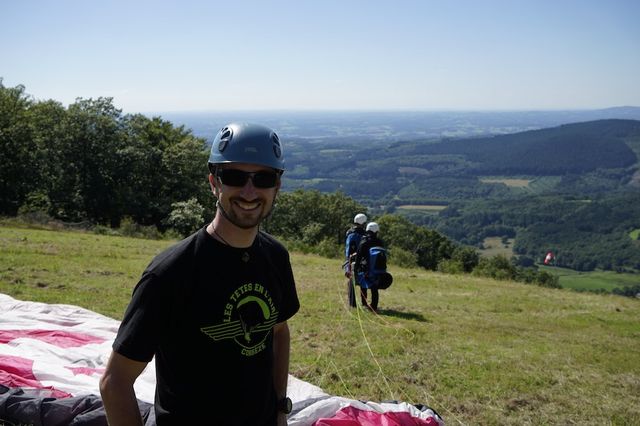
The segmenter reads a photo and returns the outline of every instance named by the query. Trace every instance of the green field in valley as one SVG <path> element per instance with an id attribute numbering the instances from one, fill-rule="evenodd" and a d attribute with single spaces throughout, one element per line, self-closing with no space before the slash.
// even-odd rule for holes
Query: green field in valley
<path id="1" fill-rule="evenodd" d="M 392 399 L 425 404 L 439 412 L 448 424 L 489 425 L 561 424 L 640 424 L 640 300 L 618 296 L 579 293 L 461 275 L 448 275 L 421 270 L 391 267 L 395 284 L 381 293 L 379 314 L 348 308 L 340 260 L 293 253 L 291 257 L 302 309 L 290 322 L 292 338 L 291 373 L 333 394 L 358 399 L 378 401 Z M 19 299 L 78 305 L 120 319 L 138 277 L 153 256 L 172 243 L 83 233 L 0 227 L 0 291 Z"/>
<path id="2" fill-rule="evenodd" d="M 545 270 L 559 277 L 559 282 L 562 287 L 570 289 L 595 291 L 596 290 L 603 290 L 609 292 L 616 288 L 621 288 L 628 286 L 640 285 L 640 274 L 620 273 L 612 271 L 599 271 L 583 272 L 575 271 L 570 269 L 544 266 L 540 268 Z"/>
<path id="3" fill-rule="evenodd" d="M 520 188 L 527 188 L 532 180 L 528 179 L 501 178 L 481 178 L 480 181 L 484 183 L 501 183 L 509 187 Z"/>

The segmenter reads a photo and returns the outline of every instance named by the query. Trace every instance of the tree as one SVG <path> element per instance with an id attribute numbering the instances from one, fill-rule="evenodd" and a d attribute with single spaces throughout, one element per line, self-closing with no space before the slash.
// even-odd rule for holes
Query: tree
<path id="1" fill-rule="evenodd" d="M 118 152 L 124 142 L 123 132 L 120 123 L 121 111 L 114 107 L 111 97 L 85 100 L 79 99 L 67 109 L 65 125 L 66 135 L 59 145 L 58 150 L 60 157 L 61 178 L 52 195 L 52 202 L 58 206 L 58 215 L 64 220 L 89 220 L 95 222 L 117 225 L 122 215 L 124 201 L 119 190 L 126 184 L 126 177 L 122 173 Z"/>
<path id="2" fill-rule="evenodd" d="M 213 201 L 209 184 L 207 179 L 208 173 L 207 165 L 208 155 L 204 140 L 193 136 L 181 127 L 176 129 L 172 129 L 170 133 L 173 139 L 163 152 L 161 164 L 164 173 L 163 182 L 159 196 L 163 199 L 174 201 L 187 199 L 193 196 L 203 206 L 213 206 Z M 167 209 L 163 214 L 169 214 Z"/>
<path id="3" fill-rule="evenodd" d="M 11 88 L 4 87 L 0 78 L 0 214 L 15 215 L 29 192 L 36 188 L 38 182 L 32 178 L 31 174 L 36 155 L 36 147 L 33 141 L 28 119 L 28 109 L 33 103 L 29 96 L 25 94 L 25 88 L 21 85 Z"/>
<path id="4" fill-rule="evenodd" d="M 316 190 L 307 191 L 303 190 L 297 190 L 293 192 L 280 194 L 277 201 L 277 212 L 266 221 L 264 226 L 267 231 L 291 240 L 303 240 L 308 244 L 317 244 L 324 240 L 337 244 L 343 244 L 346 228 L 351 224 L 355 214 L 366 211 L 366 208 L 340 192 L 329 194 L 323 194 Z"/>
<path id="5" fill-rule="evenodd" d="M 450 240 L 433 230 L 417 226 L 410 222 L 405 218 L 395 215 L 384 215 L 376 220 L 380 226 L 380 232 L 381 236 L 387 245 L 401 248 L 415 254 L 418 260 L 418 265 L 431 270 L 436 270 L 439 262 L 444 259 L 451 259 L 455 246 Z"/>
<path id="6" fill-rule="evenodd" d="M 64 191 L 63 178 L 65 165 L 67 160 L 62 154 L 65 139 L 68 135 L 66 127 L 66 110 L 59 102 L 51 101 L 41 101 L 33 104 L 29 110 L 29 123 L 36 148 L 36 155 L 31 174 L 40 183 L 35 191 L 36 194 L 45 194 L 48 201 L 48 208 L 44 212 L 53 217 L 59 217 L 59 212 L 57 207 L 55 194 Z"/>
<path id="7" fill-rule="evenodd" d="M 131 216 L 136 222 L 146 225 L 162 225 L 172 209 L 170 204 L 195 197 L 200 205 L 205 206 L 205 215 L 213 215 L 213 202 L 207 180 L 207 165 L 208 151 L 204 139 L 196 138 L 182 126 L 176 127 L 158 117 L 149 118 L 140 114 L 126 116 L 122 119 L 125 142 L 118 154 L 125 172 L 127 184 L 122 188 L 123 196 L 126 201 L 125 210 L 127 216 Z"/>

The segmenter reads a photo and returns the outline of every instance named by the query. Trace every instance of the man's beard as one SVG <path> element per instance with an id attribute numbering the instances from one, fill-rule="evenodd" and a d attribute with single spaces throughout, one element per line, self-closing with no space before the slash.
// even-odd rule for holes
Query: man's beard
<path id="1" fill-rule="evenodd" d="M 216 201 L 216 207 L 226 219 L 234 225 L 242 229 L 252 229 L 259 226 L 262 221 L 270 215 L 273 209 L 274 203 L 273 201 L 268 211 L 265 211 L 266 201 L 261 200 L 261 211 L 259 215 L 252 217 L 243 218 L 236 214 L 233 208 L 233 199 L 229 200 L 229 209 L 225 209 L 219 199 Z"/>

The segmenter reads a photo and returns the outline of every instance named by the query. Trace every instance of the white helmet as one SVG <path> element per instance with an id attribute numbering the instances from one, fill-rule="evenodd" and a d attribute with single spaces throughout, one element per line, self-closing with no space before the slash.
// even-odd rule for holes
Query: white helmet
<path id="1" fill-rule="evenodd" d="M 376 233 L 379 231 L 379 225 L 375 222 L 370 222 L 366 227 L 366 231 L 370 231 Z"/>
<path id="2" fill-rule="evenodd" d="M 354 221 L 355 224 L 363 225 L 365 224 L 367 220 L 367 216 L 364 214 L 360 213 L 355 216 L 353 221 Z"/>

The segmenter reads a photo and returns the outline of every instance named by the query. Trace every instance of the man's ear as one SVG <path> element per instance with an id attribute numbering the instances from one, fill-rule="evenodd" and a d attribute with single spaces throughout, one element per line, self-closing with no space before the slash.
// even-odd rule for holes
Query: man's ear
<path id="1" fill-rule="evenodd" d="M 219 199 L 219 191 L 218 182 L 213 174 L 209 174 L 208 178 L 213 195 L 218 199 Z"/>
<path id="2" fill-rule="evenodd" d="M 279 177 L 277 181 L 277 183 L 275 189 L 276 189 L 275 194 L 276 195 L 278 194 L 281 187 L 281 177 Z"/>

